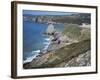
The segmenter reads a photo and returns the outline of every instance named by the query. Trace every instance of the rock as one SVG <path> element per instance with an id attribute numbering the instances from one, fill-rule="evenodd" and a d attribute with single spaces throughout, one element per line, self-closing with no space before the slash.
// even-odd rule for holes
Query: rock
<path id="1" fill-rule="evenodd" d="M 54 43 L 50 45 L 48 50 L 51 50 L 46 52 L 48 53 L 42 54 L 40 55 L 42 56 L 40 56 L 28 64 L 25 65 L 25 68 L 30 68 L 28 69 L 33 68 L 45 68 L 49 67 L 47 68 L 56 67 L 75 67 L 86 66 L 90 66 L 91 64 L 91 59 L 90 44 L 90 40 L 83 40 L 85 41 L 81 41 L 77 43 L 73 43 L 69 45 L 66 45 L 61 43 L 60 45 L 56 44 L 54 44 Z"/>
<path id="2" fill-rule="evenodd" d="M 54 25 L 53 24 L 49 24 L 46 32 L 47 34 L 51 34 L 54 33 L 55 29 L 54 30 Z"/>
<path id="3" fill-rule="evenodd" d="M 79 56 L 74 58 L 67 63 L 66 63 L 65 67 L 69 67 L 82 66 L 90 66 L 91 64 L 91 53 L 92 52 L 88 51 L 87 52 L 79 55 Z"/>

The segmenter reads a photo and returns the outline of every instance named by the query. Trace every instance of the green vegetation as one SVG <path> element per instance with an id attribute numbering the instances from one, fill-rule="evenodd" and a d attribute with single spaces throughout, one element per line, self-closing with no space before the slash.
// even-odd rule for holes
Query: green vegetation
<path id="1" fill-rule="evenodd" d="M 79 40 L 82 40 L 91 39 L 90 28 L 84 28 L 82 32 L 81 30 L 81 36 L 80 34 Z"/>
<path id="2" fill-rule="evenodd" d="M 63 32 L 62 33 L 62 37 L 63 35 L 68 37 L 74 41 L 75 40 L 77 40 L 77 42 L 72 43 L 68 45 L 66 45 L 57 49 L 54 47 L 56 44 L 49 45 L 52 47 L 50 49 L 54 48 L 53 49 L 53 51 L 51 50 L 51 51 L 48 49 L 50 51 L 48 52 L 42 56 L 38 59 L 32 61 L 32 62 L 25 64 L 24 63 L 24 67 L 25 69 L 30 68 L 45 68 L 49 67 L 47 68 L 55 67 L 59 67 L 65 64 L 72 59 L 78 56 L 78 55 L 86 53 L 86 52 L 91 50 L 91 43 L 90 45 L 91 41 L 90 28 L 79 27 L 79 25 L 77 24 L 65 24 L 65 28 Z M 50 35 L 54 35 L 52 34 L 47 34 Z"/>
<path id="3" fill-rule="evenodd" d="M 54 67 L 61 66 L 61 63 L 66 63 L 72 59 L 73 58 L 90 50 L 91 50 L 90 47 L 91 40 L 89 39 L 91 39 L 90 36 L 90 28 L 80 28 L 78 24 L 65 24 L 65 28 L 63 32 L 62 33 L 63 35 L 68 37 L 73 40 L 77 40 L 78 41 L 77 43 L 73 43 L 69 45 L 64 46 L 56 50 L 48 52 L 47 54 L 50 54 L 44 58 L 42 56 L 38 61 L 37 59 L 34 64 L 33 62 L 30 67 L 28 64 L 28 67 L 33 68 L 47 68 L 47 67 L 49 68 Z M 53 46 L 52 47 L 55 49 Z M 44 60 L 45 59 L 47 60 Z"/>
<path id="4" fill-rule="evenodd" d="M 89 49 L 90 51 L 90 40 L 89 39 L 87 40 L 81 41 L 77 43 L 74 43 L 70 45 L 68 45 L 59 49 L 52 54 L 53 53 L 50 54 L 47 61 L 42 63 L 41 65 L 35 64 L 35 67 L 39 68 L 52 67 L 57 67 L 55 66 L 61 64 L 59 63 L 67 62 L 74 57 L 79 55 L 80 54 L 87 52 Z M 34 68 L 33 66 L 32 68 Z M 34 64 L 33 65 L 34 67 Z"/>
<path id="5" fill-rule="evenodd" d="M 45 68 L 58 67 L 56 66 L 60 67 L 62 63 L 66 63 L 75 57 L 81 54 L 87 53 L 86 52 L 91 50 L 91 39 L 90 28 L 85 26 L 86 27 L 80 27 L 79 25 L 83 23 L 88 23 L 88 24 L 92 23 L 90 21 L 91 17 L 90 19 L 90 14 L 83 14 L 79 13 L 81 14 L 75 14 L 68 16 L 33 16 L 27 17 L 28 21 L 43 23 L 47 23 L 51 22 L 55 24 L 58 23 L 63 23 L 64 25 L 64 30 L 61 35 L 62 40 L 64 35 L 65 39 L 66 40 L 61 42 L 65 42 L 65 45 L 63 47 L 61 46 L 60 49 L 58 45 L 59 45 L 61 44 L 56 45 L 56 41 L 54 45 L 54 43 L 49 46 L 50 47 L 50 51 L 49 48 L 48 48 L 47 52 L 48 50 L 48 52 L 42 55 L 38 58 L 29 63 L 24 64 L 24 68 Z M 52 33 L 47 33 L 45 32 L 42 34 L 52 36 L 54 35 L 53 31 Z M 55 46 L 56 47 L 58 48 L 56 50 Z M 69 45 L 66 43 L 70 43 Z M 53 47 L 53 51 L 52 49 Z"/>
<path id="6" fill-rule="evenodd" d="M 65 35 L 74 40 L 83 41 L 81 40 L 86 40 L 91 38 L 90 28 L 80 28 L 79 25 L 75 24 L 65 24 L 65 28 L 63 32 L 61 33 L 64 35 Z"/>
<path id="7" fill-rule="evenodd" d="M 77 24 L 81 24 L 82 23 L 79 16 L 60 16 L 62 17 L 59 16 L 54 18 L 53 19 L 54 22 L 63 23 L 70 23 Z"/>
<path id="8" fill-rule="evenodd" d="M 87 13 L 79 13 L 70 15 L 62 16 L 64 15 L 60 16 L 50 16 L 52 15 L 48 16 L 44 15 L 46 16 L 31 16 L 33 15 L 25 16 L 24 14 L 24 20 L 29 21 L 35 22 L 39 22 L 42 23 L 40 22 L 45 23 L 51 22 L 58 23 L 66 23 L 79 24 L 86 23 L 90 24 L 91 22 L 91 15 Z"/>
<path id="9" fill-rule="evenodd" d="M 80 30 L 79 25 L 75 24 L 68 24 L 66 25 L 65 23 L 65 28 L 63 32 L 63 35 L 65 35 L 69 37 L 70 38 L 74 39 L 78 39 L 81 34 Z"/>

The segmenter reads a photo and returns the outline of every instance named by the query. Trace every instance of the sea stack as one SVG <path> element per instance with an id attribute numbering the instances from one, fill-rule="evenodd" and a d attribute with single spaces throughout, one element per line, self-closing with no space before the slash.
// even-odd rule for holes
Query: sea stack
<path id="1" fill-rule="evenodd" d="M 55 32 L 54 25 L 53 24 L 49 24 L 46 32 L 48 34 L 53 34 Z"/>

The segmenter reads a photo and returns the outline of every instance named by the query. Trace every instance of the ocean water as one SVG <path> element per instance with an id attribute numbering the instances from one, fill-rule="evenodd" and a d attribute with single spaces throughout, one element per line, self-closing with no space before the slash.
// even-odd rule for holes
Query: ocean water
<path id="1" fill-rule="evenodd" d="M 46 50 L 50 44 L 51 41 L 50 40 L 49 36 L 42 34 L 45 32 L 46 32 L 48 25 L 49 24 L 42 23 L 38 23 L 26 21 L 24 21 L 23 24 L 23 63 L 30 62 L 35 58 L 36 58 L 37 54 L 38 56 L 41 50 Z M 62 30 L 64 28 L 62 27 L 64 26 L 60 25 L 56 24 L 58 25 L 54 25 L 56 29 L 57 28 L 58 30 Z"/>

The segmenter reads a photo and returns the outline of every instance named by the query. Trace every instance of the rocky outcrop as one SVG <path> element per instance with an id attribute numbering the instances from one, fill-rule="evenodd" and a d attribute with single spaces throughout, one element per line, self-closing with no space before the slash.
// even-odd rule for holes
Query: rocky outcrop
<path id="1" fill-rule="evenodd" d="M 86 66 L 91 64 L 90 61 L 90 40 L 86 40 L 82 41 L 79 42 L 75 43 L 74 43 L 67 45 L 63 45 L 63 47 L 59 47 L 59 49 L 50 51 L 38 57 L 31 62 L 26 64 L 24 67 L 25 69 L 29 68 L 27 69 L 32 68 L 43 68 L 47 67 L 45 68 L 50 67 L 50 68 L 53 67 L 61 67 L 76 66 Z M 58 47 L 57 44 L 56 46 Z M 53 45 L 52 47 L 54 48 Z"/>
<path id="2" fill-rule="evenodd" d="M 53 24 L 49 24 L 47 29 L 46 32 L 47 34 L 51 34 L 55 32 L 54 25 Z"/>
<path id="3" fill-rule="evenodd" d="M 67 67 L 77 67 L 81 66 L 79 67 L 84 66 L 91 66 L 91 54 L 90 50 L 86 52 L 82 54 L 81 54 L 76 57 L 72 59 L 67 62 L 64 62 L 56 66 Z"/>
<path id="4" fill-rule="evenodd" d="M 51 40 L 51 44 L 49 46 L 45 51 L 41 51 L 39 55 L 34 59 L 30 62 L 29 63 L 25 63 L 23 67 L 26 69 L 37 68 L 43 68 L 60 67 L 74 67 L 78 66 L 76 67 L 85 66 L 90 66 L 91 64 L 91 48 L 90 44 L 91 46 L 90 33 L 90 29 L 87 28 L 83 29 L 85 28 L 80 29 L 77 25 L 75 27 L 75 24 L 72 24 L 68 26 L 67 24 L 66 26 L 66 30 L 65 28 L 64 34 L 60 32 L 55 31 L 53 26 L 54 25 L 50 24 L 47 30 L 46 36 L 48 32 L 49 35 Z M 59 44 L 59 40 L 61 41 Z"/>
<path id="5" fill-rule="evenodd" d="M 84 53 L 79 55 L 79 56 L 76 57 L 69 61 L 65 66 L 66 67 L 81 66 L 90 66 L 91 64 L 91 53 L 92 52 L 88 51 Z"/>

